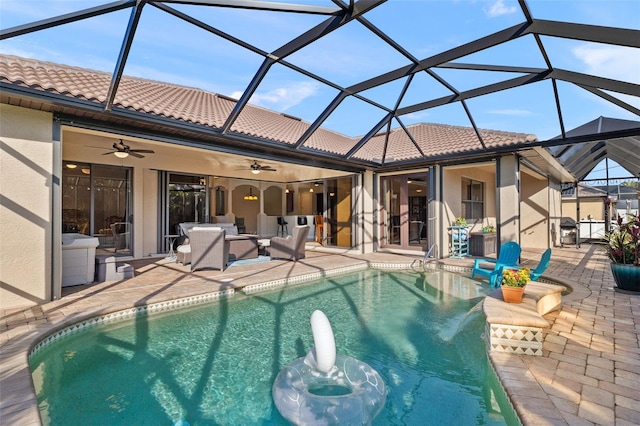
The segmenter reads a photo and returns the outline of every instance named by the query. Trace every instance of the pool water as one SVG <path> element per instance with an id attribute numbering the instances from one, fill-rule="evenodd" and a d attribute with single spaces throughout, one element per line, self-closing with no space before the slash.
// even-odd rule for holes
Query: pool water
<path id="1" fill-rule="evenodd" d="M 288 425 L 275 408 L 271 388 L 276 375 L 285 365 L 308 352 L 314 344 L 309 319 L 315 309 L 323 310 L 332 325 L 338 354 L 356 358 L 376 369 L 385 381 L 388 393 L 385 407 L 374 421 L 374 425 L 474 424 L 498 425 L 519 423 L 488 362 L 483 338 L 484 318 L 478 305 L 489 289 L 463 276 L 443 271 L 432 272 L 368 270 L 249 296 L 240 294 L 208 304 L 158 315 L 140 315 L 132 320 L 93 327 L 60 339 L 33 355 L 30 361 L 43 423 L 53 425 L 173 425 Z"/>

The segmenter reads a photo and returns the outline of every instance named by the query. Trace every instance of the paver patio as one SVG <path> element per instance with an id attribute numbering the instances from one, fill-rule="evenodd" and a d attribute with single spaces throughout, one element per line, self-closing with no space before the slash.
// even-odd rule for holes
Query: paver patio
<path id="1" fill-rule="evenodd" d="M 573 289 L 572 293 L 564 297 L 562 309 L 545 316 L 551 326 L 546 332 L 543 357 L 522 356 L 500 353 L 490 353 L 491 361 L 524 425 L 568 424 L 573 425 L 640 425 L 640 296 L 616 292 L 606 253 L 597 246 L 584 245 L 579 247 L 554 248 L 551 264 L 545 275 L 561 281 Z M 110 312 L 137 306 L 283 278 L 320 272 L 365 263 L 415 263 L 421 258 L 380 253 L 363 256 L 308 250 L 307 259 L 297 262 L 280 261 L 230 268 L 225 271 L 202 271 L 191 273 L 186 268 L 163 259 L 151 259 L 129 262 L 136 267 L 136 277 L 122 282 L 109 282 L 64 289 L 64 296 L 59 300 L 35 307 L 0 312 L 0 419 L 2 424 L 23 425 L 40 425 L 37 403 L 27 363 L 28 351 L 46 335 L 83 319 Z M 470 268 L 472 259 L 448 259 L 443 263 L 449 266 Z M 542 253 L 524 250 L 523 261 L 534 266 Z"/>

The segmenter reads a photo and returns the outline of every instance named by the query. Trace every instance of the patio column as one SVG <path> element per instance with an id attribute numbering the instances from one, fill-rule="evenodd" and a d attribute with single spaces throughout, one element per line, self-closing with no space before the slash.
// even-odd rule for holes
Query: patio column
<path id="1" fill-rule="evenodd" d="M 373 253 L 374 249 L 374 244 L 375 214 L 376 209 L 374 203 L 376 198 L 374 192 L 375 188 L 374 183 L 374 173 L 371 171 L 365 171 L 359 178 L 359 186 L 358 188 L 362 195 L 361 228 L 361 234 L 358 239 L 358 241 L 362 246 L 362 253 Z"/>
<path id="2" fill-rule="evenodd" d="M 498 157 L 497 164 L 496 182 L 497 186 L 497 208 L 498 236 L 501 245 L 509 241 L 513 241 L 520 242 L 520 181 L 519 158 L 514 154 Z"/>

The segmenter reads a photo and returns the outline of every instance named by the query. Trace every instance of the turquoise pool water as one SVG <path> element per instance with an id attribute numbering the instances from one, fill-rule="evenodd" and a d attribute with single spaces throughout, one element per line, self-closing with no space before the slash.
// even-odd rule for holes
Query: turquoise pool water
<path id="1" fill-rule="evenodd" d="M 141 315 L 132 320 L 93 327 L 60 339 L 33 355 L 30 361 L 42 418 L 46 425 L 170 425 L 178 423 L 194 425 L 286 425 L 272 401 L 271 386 L 282 366 L 307 353 L 314 344 L 309 319 L 314 310 L 321 309 L 331 321 L 338 353 L 362 360 L 378 371 L 385 381 L 388 393 L 385 407 L 373 425 L 477 424 L 498 425 L 518 423 L 489 365 L 483 340 L 484 320 L 478 305 L 488 289 L 465 277 L 447 272 L 382 271 L 369 270 L 249 296 L 239 294 L 213 303 L 158 315 Z"/>

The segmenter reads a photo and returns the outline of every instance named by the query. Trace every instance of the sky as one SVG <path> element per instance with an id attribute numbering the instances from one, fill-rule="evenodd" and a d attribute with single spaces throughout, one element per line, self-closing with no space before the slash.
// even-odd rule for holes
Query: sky
<path id="1" fill-rule="evenodd" d="M 242 94 L 263 61 L 260 55 L 187 23 L 151 5 L 146 4 L 124 72 L 129 75 L 193 87 L 237 98 Z M 413 56 L 419 60 L 526 21 L 516 0 L 390 0 L 365 15 L 367 20 L 403 46 Z M 130 12 L 125 10 L 1 41 L 0 52 L 113 73 Z M 410 62 L 360 23 L 351 23 L 287 57 L 288 61 L 344 88 L 406 65 Z M 561 133 L 551 82 L 544 81 L 523 87 L 467 100 L 467 104 L 479 128 L 535 134 L 540 140 L 553 138 Z M 173 4 L 168 6 L 196 17 L 208 25 L 266 52 L 272 52 L 327 18 L 322 16 Z M 542 36 L 552 67 L 640 84 L 640 49 L 621 47 Z M 276 63 L 272 66 L 250 102 L 259 106 L 313 122 L 337 93 L 336 89 Z M 640 0 L 529 0 L 528 5 L 534 18 L 640 30 Z M 569 130 L 601 116 L 640 121 L 638 116 L 569 83 L 558 82 L 565 129 Z M 0 5 L 0 27 L 4 29 L 107 3 L 94 0 L 1 0 Z M 527 36 L 503 45 L 460 58 L 457 62 L 547 68 L 532 36 Z M 362 136 L 385 115 L 382 109 L 349 96 L 322 126 L 349 136 Z M 438 68 L 435 72 L 460 91 L 516 77 L 522 74 Z M 401 116 L 404 125 L 425 122 L 469 126 L 470 122 L 460 102 Z M 416 75 L 400 105 L 407 106 L 451 94 L 449 90 L 424 72 Z M 361 93 L 367 98 L 386 107 L 394 107 L 405 80 L 399 80 Z M 330 0 L 282 0 L 289 3 L 334 7 Z M 608 93 L 639 109 L 640 98 Z"/>

